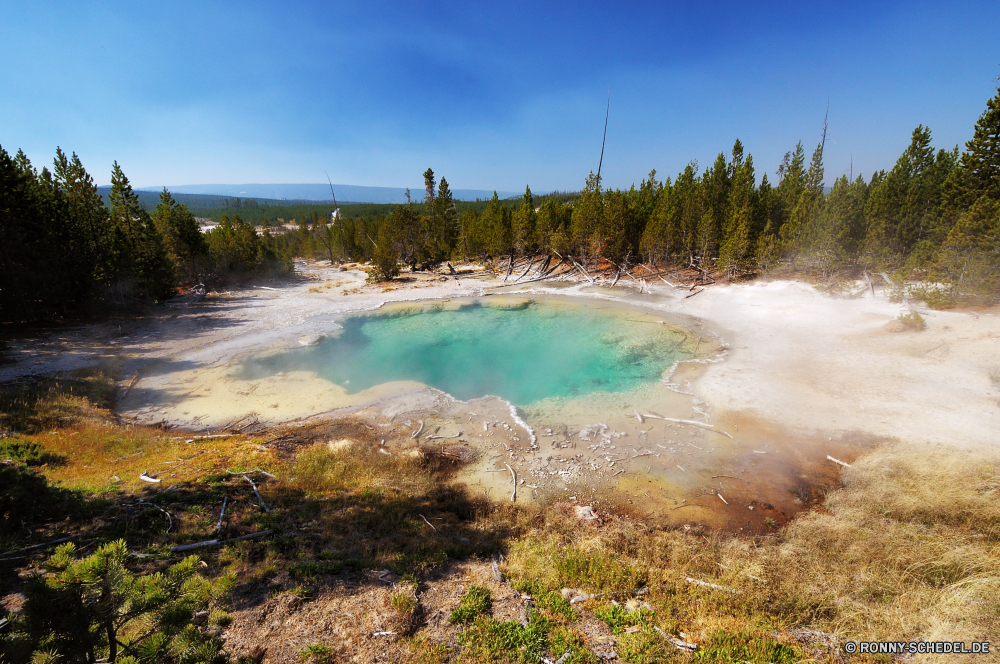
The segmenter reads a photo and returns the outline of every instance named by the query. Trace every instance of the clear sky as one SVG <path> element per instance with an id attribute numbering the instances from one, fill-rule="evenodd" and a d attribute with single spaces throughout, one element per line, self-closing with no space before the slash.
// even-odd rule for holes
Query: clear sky
<path id="1" fill-rule="evenodd" d="M 853 166 L 854 175 L 892 166 L 917 124 L 929 125 L 939 148 L 966 142 L 1000 75 L 1000 2 L 687 2 L 527 3 L 271 2 L 67 2 L 0 0 L 0 144 L 11 154 L 22 147 L 37 166 L 50 163 L 56 146 L 78 153 L 99 184 L 109 182 L 111 162 L 117 159 L 135 186 L 195 184 L 323 182 L 326 170 L 335 183 L 418 187 L 428 165 L 457 188 L 548 191 L 581 188 L 588 170 L 596 170 L 608 93 L 612 97 L 603 170 L 605 186 L 626 188 L 656 168 L 660 177 L 675 174 L 694 158 L 705 166 L 740 137 L 759 171 L 773 174 L 783 154 L 801 139 L 812 152 L 829 102 L 827 184 Z"/>

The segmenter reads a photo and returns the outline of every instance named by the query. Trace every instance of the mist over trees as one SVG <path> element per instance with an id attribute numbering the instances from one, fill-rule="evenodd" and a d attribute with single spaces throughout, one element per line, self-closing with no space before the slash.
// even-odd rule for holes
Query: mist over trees
<path id="1" fill-rule="evenodd" d="M 155 302 L 208 275 L 290 275 L 292 256 L 374 262 L 373 278 L 392 279 L 402 264 L 416 270 L 462 260 L 489 261 L 538 254 L 619 265 L 643 262 L 681 266 L 736 280 L 764 273 L 802 273 L 823 278 L 855 277 L 868 272 L 892 274 L 893 282 L 922 281 L 921 295 L 932 302 L 993 301 L 1000 290 L 1000 90 L 986 105 L 964 150 L 935 148 L 929 127 L 915 127 L 909 144 L 891 169 L 852 179 L 841 175 L 827 189 L 824 168 L 825 132 L 809 156 L 802 142 L 789 150 L 773 174 L 761 173 L 739 139 L 704 170 L 693 161 L 674 177 L 660 181 L 655 170 L 630 190 L 606 189 L 592 172 L 579 193 L 536 197 L 528 187 L 520 200 L 454 201 L 448 181 L 427 168 L 423 201 L 394 206 L 352 206 L 356 216 L 328 216 L 315 206 L 294 206 L 297 218 L 279 218 L 282 208 L 252 205 L 233 214 L 222 213 L 217 228 L 203 235 L 192 212 L 164 190 L 150 215 L 116 162 L 107 206 L 77 156 L 57 149 L 52 168 L 35 169 L 20 150 L 13 158 L 0 146 L 0 319 L 25 321 L 81 315 L 137 301 Z M 295 222 L 294 230 L 280 235 L 257 230 L 239 216 L 242 211 L 260 221 Z"/>
<path id="2" fill-rule="evenodd" d="M 107 205 L 76 154 L 68 156 L 58 147 L 51 172 L 47 167 L 37 170 L 20 150 L 13 158 L 0 146 L 0 321 L 26 321 L 95 315 L 140 302 L 158 302 L 175 294 L 178 285 L 191 284 L 206 275 L 290 273 L 290 258 L 277 255 L 266 237 L 260 237 L 235 215 L 204 236 L 192 214 L 184 205 L 178 205 L 165 189 L 152 216 L 143 206 L 119 164 L 114 163 Z"/>
<path id="3" fill-rule="evenodd" d="M 572 257 L 581 262 L 623 264 L 668 263 L 738 280 L 763 273 L 803 273 L 825 278 L 856 276 L 869 272 L 892 274 L 893 282 L 921 281 L 921 295 L 940 304 L 958 300 L 990 301 L 1000 289 L 1000 89 L 981 116 L 964 151 L 933 147 L 931 130 L 921 125 L 913 130 L 910 143 L 890 170 L 852 179 L 842 175 L 826 187 L 824 157 L 826 127 L 810 156 L 801 142 L 787 153 L 770 180 L 768 173 L 757 174 L 753 160 L 739 140 L 702 171 L 694 161 L 673 179 L 658 180 L 656 171 L 628 191 L 603 189 L 599 177 L 591 173 L 578 197 L 566 202 L 554 195 L 537 205 L 529 187 L 520 202 L 500 201 L 495 194 L 482 210 L 468 209 L 456 215 L 443 178 L 436 192 L 434 173 L 427 169 L 424 210 L 413 204 L 397 206 L 388 216 L 369 215 L 335 222 L 317 219 L 281 239 L 295 255 L 318 255 L 310 228 L 336 227 L 337 246 L 327 246 L 328 257 L 356 261 L 371 260 L 379 251 L 379 265 L 390 265 L 391 257 L 412 267 L 430 267 L 447 260 L 490 260 L 539 254 Z"/>

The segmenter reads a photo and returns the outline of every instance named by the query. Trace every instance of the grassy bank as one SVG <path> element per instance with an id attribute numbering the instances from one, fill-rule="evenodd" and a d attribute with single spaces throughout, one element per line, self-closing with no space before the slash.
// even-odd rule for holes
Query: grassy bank
<path id="1" fill-rule="evenodd" d="M 485 502 L 449 482 L 459 461 L 411 443 L 408 429 L 343 420 L 226 437 L 203 438 L 117 423 L 113 410 L 115 386 L 107 374 L 93 374 L 5 389 L 0 396 L 3 469 L 0 552 L 72 536 L 80 550 L 125 538 L 138 573 L 154 573 L 181 559 L 169 547 L 270 531 L 272 535 L 198 549 L 206 577 L 236 579 L 203 628 L 223 638 L 230 653 L 250 661 L 463 662 L 597 662 L 612 655 L 625 662 L 711 661 L 716 662 L 887 661 L 887 656 L 845 656 L 843 640 L 988 640 L 1000 630 L 1000 453 L 986 449 L 972 452 L 885 446 L 859 459 L 842 473 L 843 486 L 817 508 L 771 536 L 737 536 L 698 528 L 654 529 L 626 515 L 600 514 L 600 521 L 578 521 L 572 505 L 558 503 L 536 511 Z M 18 612 L 25 572 L 53 552 L 43 546 L 0 562 L 0 589 L 7 609 Z M 992 661 L 989 654 L 961 661 Z"/>

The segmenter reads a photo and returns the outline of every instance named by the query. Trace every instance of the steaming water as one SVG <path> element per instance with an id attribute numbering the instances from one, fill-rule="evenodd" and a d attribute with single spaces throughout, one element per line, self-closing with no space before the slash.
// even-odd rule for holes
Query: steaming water
<path id="1" fill-rule="evenodd" d="M 519 406 L 552 397 L 573 397 L 599 392 L 622 392 L 643 384 L 657 381 L 674 362 L 692 357 L 683 347 L 684 333 L 647 315 L 617 308 L 548 301 L 503 301 L 491 300 L 433 305 L 351 316 L 342 321 L 343 330 L 318 345 L 249 359 L 241 366 L 240 378 L 259 379 L 282 371 L 309 370 L 353 393 L 390 381 L 413 380 L 435 387 L 463 400 L 496 394 Z"/>

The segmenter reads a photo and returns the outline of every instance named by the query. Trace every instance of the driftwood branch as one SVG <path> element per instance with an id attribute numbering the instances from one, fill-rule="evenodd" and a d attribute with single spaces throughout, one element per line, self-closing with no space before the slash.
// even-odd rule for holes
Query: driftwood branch
<path id="1" fill-rule="evenodd" d="M 514 485 L 512 494 L 510 499 L 513 503 L 516 499 L 516 493 L 517 483 L 516 474 L 509 464 L 505 463 L 505 465 L 510 472 L 512 477 L 512 480 Z"/>
<path id="2" fill-rule="evenodd" d="M 162 481 L 161 479 L 157 479 L 153 477 L 148 475 L 148 471 L 146 469 L 140 474 L 139 479 L 148 483 L 161 483 Z"/>
<path id="3" fill-rule="evenodd" d="M 126 386 L 119 399 L 123 400 L 138 380 L 138 375 L 136 372 L 131 378 Z"/>
<path id="4" fill-rule="evenodd" d="M 503 576 L 499 570 L 498 563 L 495 557 L 491 562 L 491 567 L 494 579 L 498 582 L 503 582 Z"/>
<path id="5" fill-rule="evenodd" d="M 43 543 L 30 546 L 6 552 L 0 556 L 0 560 L 1 560 L 15 554 L 66 542 L 75 538 L 77 536 L 71 536 L 62 538 Z"/>
<path id="6" fill-rule="evenodd" d="M 649 414 L 644 414 L 642 417 L 659 419 L 672 422 L 699 427 L 708 430 L 721 434 L 733 439 L 731 435 L 724 431 L 720 430 L 709 424 L 695 421 L 672 418 Z"/>
<path id="7" fill-rule="evenodd" d="M 250 478 L 243 474 L 243 479 L 247 481 L 250 484 L 260 503 L 260 506 L 264 509 L 265 513 L 270 511 L 263 500 L 261 495 L 256 485 Z"/>
<path id="8" fill-rule="evenodd" d="M 224 501 L 220 512 L 220 516 L 217 523 L 216 532 L 221 532 L 221 529 L 228 499 L 228 496 L 224 496 Z"/>
<path id="9" fill-rule="evenodd" d="M 692 584 L 710 588 L 715 590 L 719 590 L 734 594 L 739 594 L 739 591 L 719 585 L 699 580 L 689 577 L 685 577 L 685 581 L 690 584 Z"/>
<path id="10" fill-rule="evenodd" d="M 850 468 L 851 466 L 850 464 L 846 463 L 835 458 L 829 455 L 827 455 L 827 459 L 832 461 L 842 466 Z"/>
<path id="11" fill-rule="evenodd" d="M 180 552 L 200 548 L 219 546 L 223 544 L 244 540 L 254 539 L 264 537 L 273 534 L 274 530 L 271 529 L 226 540 L 220 540 L 214 539 L 191 544 L 172 547 L 170 552 Z"/>

